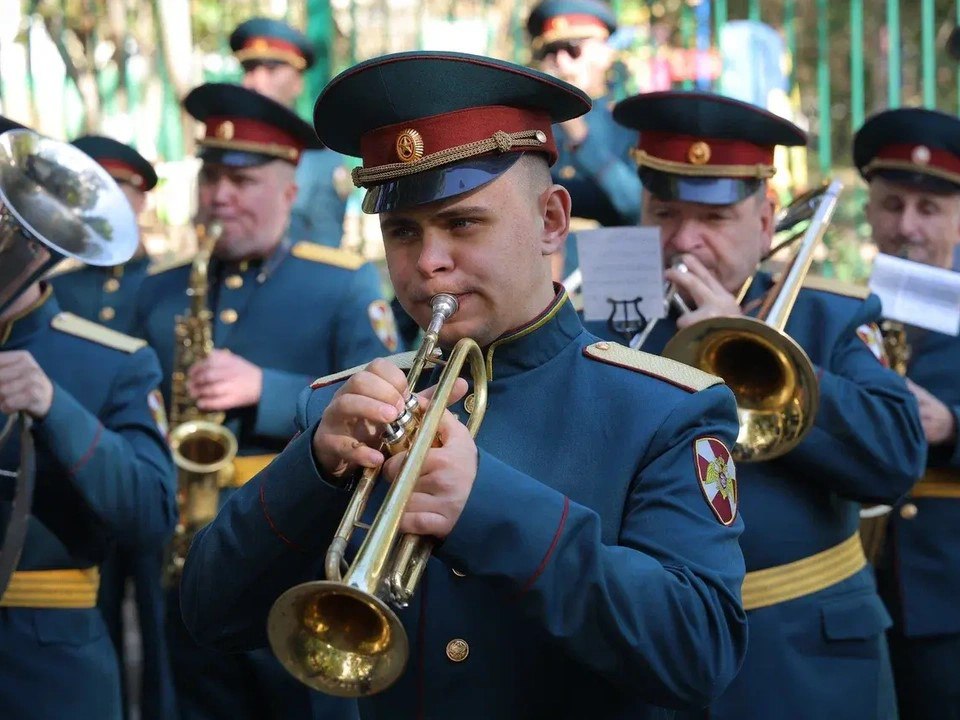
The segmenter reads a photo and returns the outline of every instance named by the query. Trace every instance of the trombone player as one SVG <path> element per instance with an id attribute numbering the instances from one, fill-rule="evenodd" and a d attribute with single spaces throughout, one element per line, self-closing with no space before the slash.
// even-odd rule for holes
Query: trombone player
<path id="1" fill-rule="evenodd" d="M 890 514 L 886 546 L 877 566 L 880 589 L 895 624 L 888 632 L 901 720 L 960 717 L 960 693 L 953 668 L 960 648 L 960 624 L 953 609 L 960 587 L 960 562 L 956 559 L 957 512 L 960 507 L 960 445 L 956 439 L 960 411 L 960 379 L 957 374 L 960 340 L 956 337 L 906 325 L 903 364 L 907 385 L 917 398 L 925 437 L 930 445 L 925 476 Z M 954 251 L 960 243 L 960 118 L 919 107 L 883 111 L 870 118 L 854 137 L 853 159 L 870 188 L 866 214 L 874 241 L 881 252 L 935 267 L 952 269 Z"/>
<path id="2" fill-rule="evenodd" d="M 18 263 L 51 250 L 46 270 L 64 257 L 60 242 L 78 259 L 119 265 L 132 256 L 136 246 L 134 218 L 122 194 L 103 169 L 76 149 L 41 137 L 38 150 L 25 156 L 12 152 L 29 144 L 9 139 L 22 127 L 0 116 L 0 150 L 4 171 L 0 194 L 5 229 L 0 240 L 0 267 L 5 282 L 0 288 L 0 427 L 17 413 L 31 420 L 33 429 L 21 439 L 35 446 L 36 485 L 25 540 L 15 571 L 0 600 L 0 706 L 5 717 L 35 720 L 69 716 L 102 720 L 122 719 L 120 666 L 97 600 L 100 564 L 117 544 L 146 551 L 159 548 L 176 521 L 173 467 L 164 437 L 163 405 L 159 395 L 160 367 L 155 353 L 142 341 L 61 311 L 51 287 Z M 18 438 L 0 442 L 0 516 L 13 519 L 20 509 L 9 502 L 7 482 L 20 471 Z M 74 207 L 32 175 L 34 163 L 65 187 L 93 197 L 96 207 Z M 41 237 L 16 227 L 11 209 L 33 227 L 43 227 L 52 216 L 64 237 Z M 88 227 L 72 226 L 75 217 L 91 218 Z M 86 242 L 81 250 L 75 241 L 81 234 Z"/>
<path id="3" fill-rule="evenodd" d="M 338 562 L 323 563 L 358 482 L 363 485 L 385 456 L 377 449 L 382 428 L 419 410 L 407 403 L 409 357 L 393 357 L 319 380 L 300 398 L 297 436 L 272 465 L 230 499 L 214 522 L 198 535 L 186 564 L 182 587 L 185 623 L 200 642 L 238 650 L 271 645 L 289 669 L 307 682 L 360 697 L 362 717 L 561 718 L 664 717 L 664 708 L 706 704 L 735 674 L 746 638 L 738 594 L 741 578 L 736 470 L 727 450 L 737 430 L 730 392 L 711 376 L 598 340 L 585 332 L 564 290 L 551 282 L 550 256 L 561 248 L 569 228 L 570 196 L 548 176 L 557 151 L 551 125 L 586 113 L 590 98 L 570 85 L 508 62 L 458 53 L 413 52 L 379 57 L 350 68 L 329 83 L 315 106 L 315 128 L 327 147 L 363 158 L 354 180 L 366 189 L 364 211 L 379 214 L 391 279 L 405 308 L 441 347 L 454 370 L 441 373 L 437 400 L 423 416 L 438 422 L 439 447 L 432 431 L 411 440 L 412 467 L 399 454 L 386 462 L 387 500 L 377 487 L 364 521 L 380 508 L 366 538 L 383 537 L 386 522 L 437 544 L 407 608 L 392 611 L 381 598 L 377 571 L 358 577 L 359 560 L 391 553 L 392 533 L 355 556 L 356 541 L 349 546 L 351 585 L 333 580 L 320 587 L 341 589 L 343 602 L 319 603 L 311 631 L 277 598 L 305 579 L 339 576 Z M 350 597 L 402 624 L 380 635 L 370 613 L 328 615 Z M 472 347 L 471 381 L 457 377 L 456 347 Z M 286 617 L 295 623 L 288 636 L 273 634 Z M 410 498 L 393 503 L 396 486 L 411 490 Z M 359 584 L 372 586 L 376 596 L 352 591 Z M 475 412 L 485 418 L 474 441 Z"/>
<path id="4" fill-rule="evenodd" d="M 738 464 L 746 531 L 741 540 L 747 568 L 742 597 L 751 628 L 745 664 L 729 689 L 709 707 L 710 719 L 761 717 L 769 720 L 892 718 L 896 715 L 884 631 L 891 622 L 879 598 L 857 534 L 860 502 L 893 503 L 921 473 L 926 451 L 915 400 L 904 384 L 872 351 L 860 334 L 874 331 L 881 310 L 877 297 L 823 284 L 801 290 L 779 345 L 802 347 L 820 404 L 801 443 L 775 459 Z M 695 92 L 658 92 L 626 98 L 614 110 L 615 120 L 640 132 L 636 156 L 643 189 L 643 224 L 659 226 L 665 262 L 678 255 L 687 268 L 664 271 L 692 311 L 660 320 L 646 339 L 644 350 L 660 354 L 679 331 L 755 314 L 763 300 L 771 300 L 772 278 L 755 270 L 772 244 L 775 211 L 766 191 L 766 180 L 774 174 L 774 146 L 805 144 L 805 134 L 793 124 L 760 108 L 714 94 Z M 754 357 L 743 356 L 730 364 L 747 375 L 742 395 L 758 394 L 773 398 L 802 382 L 799 373 L 783 378 L 779 387 L 765 387 Z M 750 288 L 742 302 L 737 297 L 748 280 Z M 782 412 L 793 412 L 793 398 Z"/>

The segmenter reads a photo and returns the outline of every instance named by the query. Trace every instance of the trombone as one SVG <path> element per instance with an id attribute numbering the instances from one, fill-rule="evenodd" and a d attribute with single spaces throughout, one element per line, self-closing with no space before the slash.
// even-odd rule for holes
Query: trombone
<path id="1" fill-rule="evenodd" d="M 382 434 L 382 449 L 391 456 L 406 451 L 403 464 L 369 527 L 360 522 L 381 467 L 367 469 L 361 476 L 325 558 L 325 581 L 305 582 L 286 591 L 276 601 L 268 614 L 267 635 L 274 654 L 289 673 L 311 688 L 340 697 L 362 697 L 386 690 L 402 673 L 409 655 L 409 643 L 402 623 L 389 606 L 406 607 L 425 571 L 433 543 L 425 537 L 399 534 L 400 521 L 421 474 L 426 454 L 435 444 L 437 431 L 460 371 L 469 362 L 476 404 L 466 427 L 475 438 L 487 407 L 487 377 L 483 354 L 477 342 L 466 337 L 457 342 L 445 363 L 437 360 L 440 328 L 459 308 L 455 296 L 440 293 L 432 298 L 432 317 L 407 377 L 409 392 L 403 413 Z M 445 364 L 429 407 L 422 411 L 413 390 L 426 364 Z M 369 529 L 352 564 L 341 574 L 348 542 L 355 528 Z"/>
<path id="2" fill-rule="evenodd" d="M 825 187 L 800 197 L 801 205 L 793 221 L 789 213 L 778 222 L 778 230 L 788 227 L 787 222 L 799 222 L 812 215 L 792 261 L 768 294 L 755 319 L 744 316 L 705 319 L 679 331 L 664 348 L 663 355 L 721 377 L 736 396 L 740 429 L 732 454 L 736 460 L 749 462 L 769 460 L 782 456 L 798 444 L 813 426 L 819 403 L 819 393 L 815 371 L 807 354 L 785 331 L 787 321 L 813 259 L 813 251 L 824 235 L 843 186 L 838 180 Z M 749 279 L 738 295 L 742 302 Z"/>

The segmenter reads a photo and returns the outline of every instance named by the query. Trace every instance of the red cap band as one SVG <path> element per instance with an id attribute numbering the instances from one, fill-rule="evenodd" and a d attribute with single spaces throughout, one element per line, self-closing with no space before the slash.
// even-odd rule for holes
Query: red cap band
<path id="1" fill-rule="evenodd" d="M 279 60 L 287 62 L 296 68 L 302 70 L 306 65 L 306 59 L 303 53 L 297 45 L 277 38 L 262 36 L 256 36 L 246 40 L 241 48 L 235 54 L 240 61 L 261 59 L 266 60 Z"/>
<path id="2" fill-rule="evenodd" d="M 115 180 L 127 182 L 143 192 L 145 190 L 146 180 L 135 167 L 119 160 L 108 158 L 98 159 L 99 164 L 104 167 Z"/>
<path id="3" fill-rule="evenodd" d="M 299 162 L 300 155 L 305 145 L 294 136 L 285 132 L 273 125 L 246 118 L 236 118 L 212 116 L 206 119 L 204 137 L 200 142 L 205 145 L 228 148 L 274 156 L 295 163 Z"/>
<path id="4" fill-rule="evenodd" d="M 960 176 L 960 157 L 949 151 L 936 148 L 931 148 L 921 144 L 896 144 L 883 147 L 868 164 L 867 169 L 888 166 L 892 169 L 914 169 L 918 172 L 939 175 L 948 174 Z"/>

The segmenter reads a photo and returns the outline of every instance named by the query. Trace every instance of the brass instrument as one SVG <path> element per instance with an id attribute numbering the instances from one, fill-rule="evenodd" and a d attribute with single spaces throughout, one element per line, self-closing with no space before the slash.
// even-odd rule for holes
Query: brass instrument
<path id="1" fill-rule="evenodd" d="M 222 231 L 222 226 L 215 222 L 209 229 L 203 224 L 197 226 L 198 248 L 192 264 L 187 293 L 192 300 L 188 312 L 175 318 L 175 347 L 171 389 L 169 442 L 178 477 L 177 493 L 179 520 L 172 540 L 165 572 L 167 583 L 175 582 L 182 570 L 190 544 L 196 532 L 214 519 L 218 510 L 220 488 L 229 484 L 238 447 L 236 436 L 222 424 L 225 416 L 224 412 L 202 412 L 187 390 L 188 371 L 193 365 L 209 356 L 213 349 L 212 314 L 207 302 L 209 265 L 213 249 Z"/>
<path id="2" fill-rule="evenodd" d="M 684 314 L 692 310 L 683 299 L 673 283 L 667 282 L 664 287 L 664 310 L 667 315 L 671 308 L 675 308 L 679 314 Z M 629 348 L 640 350 L 659 320 L 655 318 L 647 322 L 646 326 L 629 341 Z M 676 256 L 671 261 L 671 268 L 685 273 L 687 269 L 680 256 Z"/>
<path id="3" fill-rule="evenodd" d="M 736 396 L 740 430 L 732 454 L 739 461 L 763 461 L 781 456 L 797 445 L 813 425 L 819 402 L 819 394 L 815 370 L 806 353 L 784 330 L 802 284 L 813 259 L 813 251 L 822 238 L 835 208 L 843 184 L 836 180 L 820 193 L 816 207 L 789 267 L 768 294 L 755 319 L 747 316 L 710 318 L 680 330 L 665 347 L 663 355 L 721 377 Z"/>
<path id="4" fill-rule="evenodd" d="M 425 364 L 434 361 L 442 323 L 458 310 L 457 299 L 443 293 L 432 298 L 432 317 L 407 377 L 409 392 L 404 413 L 382 435 L 382 448 L 389 456 L 406 451 L 404 462 L 375 517 L 352 564 L 341 574 L 346 549 L 354 528 L 365 527 L 360 521 L 380 471 L 380 467 L 364 470 L 327 553 L 325 567 L 326 581 L 314 581 L 292 587 L 277 599 L 269 613 L 267 631 L 271 647 L 282 665 L 301 682 L 324 693 L 346 697 L 360 697 L 384 691 L 402 674 L 410 650 L 403 625 L 388 605 L 406 607 L 427 565 L 432 546 L 430 539 L 408 535 L 398 537 L 400 521 L 420 476 L 426 454 L 435 443 L 438 427 L 463 366 L 469 362 L 474 388 L 475 407 L 466 426 L 475 437 L 487 406 L 487 378 L 483 353 L 475 341 L 466 337 L 456 343 L 447 361 L 430 404 L 423 412 L 413 392 Z"/>
<path id="5" fill-rule="evenodd" d="M 907 336 L 905 325 L 901 322 L 886 319 L 881 321 L 879 327 L 883 340 L 884 348 L 891 368 L 902 377 L 906 376 L 912 352 Z"/>
<path id="6" fill-rule="evenodd" d="M 24 291 L 67 256 L 90 265 L 109 266 L 121 264 L 132 258 L 139 242 L 136 218 L 125 196 L 105 169 L 74 146 L 43 137 L 25 128 L 0 134 L 0 314 L 10 307 Z M 4 592 L 17 566 L 26 536 L 35 480 L 36 461 L 30 417 L 23 412 L 8 417 L 0 434 L 0 448 L 4 447 L 15 427 L 19 427 L 20 449 L 19 466 L 17 472 L 0 470 L 0 475 L 15 478 L 12 506 L 0 547 L 0 596 Z"/>

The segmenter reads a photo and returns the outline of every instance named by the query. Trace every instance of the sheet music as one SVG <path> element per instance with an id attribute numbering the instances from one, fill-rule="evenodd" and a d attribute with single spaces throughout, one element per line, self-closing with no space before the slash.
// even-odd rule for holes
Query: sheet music
<path id="1" fill-rule="evenodd" d="M 884 317 L 918 327 L 953 336 L 960 334 L 960 273 L 884 254 L 877 254 L 869 286 L 882 300 Z"/>
<path id="2" fill-rule="evenodd" d="M 618 322 L 635 322 L 663 317 L 665 313 L 663 269 L 659 227 L 626 226 L 622 227 L 607 227 L 578 232 L 576 238 L 582 281 L 584 319 L 590 321 L 608 321 L 613 315 Z"/>

